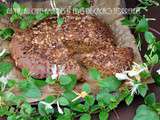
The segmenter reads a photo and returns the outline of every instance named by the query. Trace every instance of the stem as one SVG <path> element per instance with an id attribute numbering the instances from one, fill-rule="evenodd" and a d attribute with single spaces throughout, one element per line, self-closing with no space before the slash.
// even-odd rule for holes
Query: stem
<path id="1" fill-rule="evenodd" d="M 78 1 L 71 6 L 71 10 L 72 9 L 81 2 L 79 1 L 81 0 Z"/>
<path id="2" fill-rule="evenodd" d="M 57 12 L 57 7 L 55 1 L 56 0 L 50 0 L 50 4 L 53 10 L 54 8 L 56 11 L 57 17 L 58 19 L 60 15 L 58 10 Z"/>
<path id="3" fill-rule="evenodd" d="M 116 110 L 113 110 L 113 111 L 115 114 L 117 119 L 119 120 L 120 119 L 119 115 Z"/>
<path id="4" fill-rule="evenodd" d="M 149 30 L 152 30 L 150 31 L 154 32 L 160 36 L 160 32 L 155 29 L 150 27 Z"/>

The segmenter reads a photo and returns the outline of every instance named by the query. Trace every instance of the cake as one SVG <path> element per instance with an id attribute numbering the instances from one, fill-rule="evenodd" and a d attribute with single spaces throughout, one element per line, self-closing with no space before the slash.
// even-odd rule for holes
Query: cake
<path id="1" fill-rule="evenodd" d="M 67 14 L 62 16 L 64 20 L 63 26 L 58 26 L 56 17 L 49 18 L 42 21 L 38 23 L 31 28 L 24 31 L 19 31 L 15 33 L 11 41 L 10 45 L 11 55 L 14 61 L 16 66 L 21 69 L 25 68 L 29 69 L 30 72 L 33 77 L 39 79 L 43 79 L 51 75 L 52 75 L 52 67 L 54 64 L 58 65 L 62 65 L 65 67 L 64 72 L 67 74 L 76 74 L 79 80 L 85 80 L 83 72 L 85 68 L 87 70 L 90 68 L 94 67 L 105 75 L 112 75 L 117 72 L 121 72 L 129 69 L 133 61 L 133 56 L 134 58 L 133 52 L 131 48 L 119 48 L 114 44 L 115 39 L 113 34 L 109 26 L 99 21 L 96 17 L 88 15 L 82 14 Z"/>

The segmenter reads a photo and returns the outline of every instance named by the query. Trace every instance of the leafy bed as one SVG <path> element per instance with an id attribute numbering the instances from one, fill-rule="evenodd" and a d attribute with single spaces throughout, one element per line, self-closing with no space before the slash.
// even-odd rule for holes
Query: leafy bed
<path id="1" fill-rule="evenodd" d="M 145 10 L 149 7 L 153 5 L 157 5 L 157 2 L 150 0 L 140 0 L 137 11 L 128 15 L 123 21 L 122 19 L 122 24 L 126 25 L 135 30 L 138 36 L 137 43 L 140 49 L 142 41 L 140 38 L 140 33 L 144 35 L 145 39 L 148 44 L 148 49 L 145 56 L 144 64 L 140 65 L 134 63 L 130 71 L 126 71 L 122 73 L 118 73 L 113 76 L 102 78 L 100 73 L 94 68 L 89 70 L 88 74 L 91 79 L 95 81 L 96 80 L 100 89 L 98 94 L 94 96 L 91 92 L 89 84 L 84 83 L 82 87 L 82 91 L 79 93 L 75 92 L 73 89 L 77 81 L 75 75 L 62 75 L 56 79 L 53 79 L 50 77 L 43 81 L 32 78 L 28 70 L 24 68 L 21 73 L 25 79 L 21 81 L 13 80 L 8 80 L 10 73 L 12 69 L 13 65 L 4 59 L 9 56 L 9 51 L 3 49 L 0 53 L 0 60 L 1 58 L 0 67 L 0 83 L 1 87 L 0 96 L 0 116 L 8 119 L 9 120 L 48 120 L 53 119 L 62 120 L 68 120 L 78 118 L 81 120 L 90 120 L 92 115 L 98 113 L 100 120 L 107 120 L 109 116 L 109 112 L 115 109 L 121 101 L 125 101 L 127 105 L 130 105 L 134 99 L 134 95 L 138 94 L 144 97 L 145 105 L 140 105 L 137 110 L 135 115 L 134 120 L 159 120 L 160 107 L 160 103 L 156 102 L 156 98 L 153 93 L 149 94 L 147 85 L 144 81 L 152 76 L 148 69 L 153 65 L 159 63 L 160 51 L 160 43 L 153 34 L 154 33 L 149 32 L 148 20 L 145 16 L 141 16 L 141 11 Z M 51 15 L 57 15 L 58 17 L 57 23 L 60 27 L 63 23 L 63 20 L 57 12 L 50 13 L 42 12 L 35 15 L 31 14 L 24 15 L 26 9 L 15 2 L 12 7 L 13 14 L 9 15 L 10 21 L 12 23 L 18 23 L 21 29 L 25 29 L 32 26 L 33 22 L 41 20 Z M 40 99 L 41 95 L 41 88 L 47 85 L 56 85 L 54 84 L 60 85 L 64 92 L 59 95 L 52 95 L 48 96 L 43 100 Z M 13 36 L 14 30 L 10 28 L 2 28 L 0 31 L 0 35 L 3 40 L 8 40 Z M 4 17 L 8 14 L 8 10 L 10 10 L 4 3 L 0 3 L 0 17 Z M 82 0 L 74 7 L 80 8 L 85 7 L 89 7 L 90 5 L 86 0 Z M 39 100 L 37 108 L 34 104 L 28 102 L 28 98 L 35 98 Z M 158 84 L 160 78 L 157 70 L 157 76 L 155 79 Z M 22 92 L 20 95 L 15 94 L 15 88 Z"/>

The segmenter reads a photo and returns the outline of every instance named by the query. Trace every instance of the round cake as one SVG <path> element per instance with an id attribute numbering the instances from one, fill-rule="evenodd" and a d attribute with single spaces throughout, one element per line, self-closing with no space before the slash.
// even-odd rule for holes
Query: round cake
<path id="1" fill-rule="evenodd" d="M 62 15 L 64 22 L 62 26 L 58 26 L 56 17 L 46 19 L 33 26 L 33 27 L 24 31 L 18 32 L 15 33 L 10 43 L 11 55 L 17 67 L 21 69 L 25 68 L 29 69 L 32 76 L 38 79 L 43 79 L 53 74 L 52 67 L 55 65 L 59 65 L 64 66 L 64 72 L 67 74 L 76 74 L 79 80 L 84 79 L 84 69 L 86 70 L 90 68 L 94 67 L 101 71 L 105 75 L 111 75 L 117 72 L 121 72 L 121 71 L 129 69 L 133 61 L 133 52 L 131 48 L 117 48 L 114 42 L 114 36 L 109 26 L 101 22 L 95 17 L 89 15 L 75 14 Z"/>

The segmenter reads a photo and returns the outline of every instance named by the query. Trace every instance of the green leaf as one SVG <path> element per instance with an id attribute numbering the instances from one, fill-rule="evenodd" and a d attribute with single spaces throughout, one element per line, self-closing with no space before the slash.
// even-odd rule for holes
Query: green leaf
<path id="1" fill-rule="evenodd" d="M 77 82 L 77 78 L 76 75 L 70 74 L 71 75 L 67 75 L 71 78 L 71 82 L 68 82 L 70 83 L 62 87 L 67 91 L 70 91 L 71 92 L 74 88 Z"/>
<path id="2" fill-rule="evenodd" d="M 63 115 L 59 115 L 57 119 L 55 120 L 72 120 L 72 115 L 70 109 L 66 108 L 64 108 L 64 114 Z"/>
<path id="3" fill-rule="evenodd" d="M 89 95 L 84 98 L 85 100 L 85 104 L 91 106 L 93 105 L 95 101 L 95 97 L 91 95 Z"/>
<path id="4" fill-rule="evenodd" d="M 30 76 L 29 71 L 27 68 L 23 68 L 21 74 L 22 72 L 22 76 L 25 78 L 28 78 Z"/>
<path id="5" fill-rule="evenodd" d="M 118 98 L 120 101 L 124 100 L 127 96 L 131 94 L 129 88 L 126 87 L 124 90 L 118 93 L 119 94 Z"/>
<path id="6" fill-rule="evenodd" d="M 144 103 L 150 106 L 154 105 L 156 102 L 156 97 L 154 93 L 150 93 L 152 94 L 147 95 L 144 100 L 146 102 Z"/>
<path id="7" fill-rule="evenodd" d="M 146 18 L 144 18 L 140 20 L 136 27 L 136 31 L 139 32 L 144 32 L 148 30 L 148 20 L 147 22 Z"/>
<path id="8" fill-rule="evenodd" d="M 148 44 L 153 44 L 156 40 L 156 38 L 153 34 L 153 33 L 146 31 L 145 34 L 145 40 L 146 40 Z"/>
<path id="9" fill-rule="evenodd" d="M 19 24 L 20 29 L 24 30 L 24 29 L 28 28 L 29 24 L 27 23 L 29 22 L 24 19 L 22 19 Z"/>
<path id="10" fill-rule="evenodd" d="M 136 114 L 133 120 L 159 120 L 160 119 L 158 114 L 150 108 L 148 106 L 144 105 L 140 105 L 136 111 Z"/>
<path id="11" fill-rule="evenodd" d="M 86 112 L 87 112 L 89 108 L 87 108 L 89 107 L 82 104 L 71 104 L 71 106 L 70 106 L 72 110 L 79 112 L 83 112 L 81 113 Z"/>
<path id="12" fill-rule="evenodd" d="M 102 92 L 98 93 L 96 97 L 97 101 L 106 105 L 107 104 L 108 105 L 111 101 L 115 101 L 115 97 L 111 94 L 106 92 L 107 91 L 100 91 Z"/>
<path id="13" fill-rule="evenodd" d="M 25 96 L 31 98 L 40 98 L 41 97 L 41 93 L 40 89 L 36 86 L 35 85 L 31 85 L 27 91 L 25 92 L 24 93 Z"/>
<path id="14" fill-rule="evenodd" d="M 91 120 L 91 116 L 90 115 L 85 113 L 86 114 L 83 114 L 80 118 L 80 120 Z"/>
<path id="15" fill-rule="evenodd" d="M 5 101 L 10 102 L 10 104 L 16 104 L 15 98 L 16 98 L 15 94 L 11 92 L 6 92 L 4 98 L 5 96 Z"/>
<path id="16" fill-rule="evenodd" d="M 12 22 L 16 22 L 16 21 L 21 19 L 21 16 L 18 14 L 13 14 L 10 18 L 11 23 Z"/>
<path id="17" fill-rule="evenodd" d="M 3 76 L 5 76 L 12 70 L 13 66 L 11 63 L 5 62 L 0 62 L 0 77 Z"/>
<path id="18" fill-rule="evenodd" d="M 56 100 L 56 97 L 54 96 L 48 96 L 45 98 L 45 102 L 50 103 L 51 103 Z"/>
<path id="19" fill-rule="evenodd" d="M 61 17 L 60 16 L 57 20 L 58 26 L 62 26 L 64 22 L 63 18 Z"/>
<path id="20" fill-rule="evenodd" d="M 150 77 L 151 77 L 151 73 L 149 71 L 145 71 L 140 73 L 141 78 L 146 79 Z"/>
<path id="21" fill-rule="evenodd" d="M 48 78 L 47 76 L 46 83 L 49 83 L 47 84 L 52 85 L 56 83 L 56 82 L 55 78 L 54 80 L 49 76 Z"/>
<path id="22" fill-rule="evenodd" d="M 16 84 L 16 80 L 9 80 L 7 84 L 9 88 L 14 87 Z"/>
<path id="23" fill-rule="evenodd" d="M 65 91 L 63 94 L 63 95 L 68 101 L 72 101 L 73 99 L 77 97 L 77 96 L 74 92 L 70 91 Z"/>
<path id="24" fill-rule="evenodd" d="M 122 82 L 115 77 L 113 76 L 109 77 L 106 78 L 106 79 L 98 81 L 98 85 L 99 85 L 101 89 L 108 89 L 110 91 L 115 91 L 120 87 L 121 83 Z"/>
<path id="25" fill-rule="evenodd" d="M 156 103 L 153 107 L 159 114 L 160 111 L 160 103 Z"/>
<path id="26" fill-rule="evenodd" d="M 50 15 L 46 12 L 40 12 L 38 13 L 37 13 L 35 17 L 37 21 L 38 20 L 39 21 L 44 19 Z"/>
<path id="27" fill-rule="evenodd" d="M 154 77 L 154 82 L 155 80 L 156 85 L 160 86 L 160 75 L 154 75 L 156 76 L 152 76 Z"/>
<path id="28" fill-rule="evenodd" d="M 7 120 L 16 120 L 17 118 L 15 114 L 9 116 L 8 115 Z"/>
<path id="29" fill-rule="evenodd" d="M 19 4 L 16 2 L 14 2 L 13 5 L 13 9 L 15 13 L 20 13 L 21 8 L 20 4 Z"/>
<path id="30" fill-rule="evenodd" d="M 33 14 L 27 14 L 29 15 L 25 16 L 25 19 L 30 23 L 35 20 L 36 20 L 35 15 Z"/>
<path id="31" fill-rule="evenodd" d="M 62 75 L 61 77 L 60 75 L 59 81 L 60 79 L 60 84 L 63 85 L 68 85 L 72 80 L 70 76 L 68 75 Z"/>
<path id="32" fill-rule="evenodd" d="M 146 95 L 148 90 L 148 86 L 146 84 L 142 84 L 144 85 L 140 85 L 138 88 L 138 91 L 141 96 L 144 97 L 146 96 L 144 95 Z"/>
<path id="33" fill-rule="evenodd" d="M 117 108 L 119 103 L 115 101 L 113 102 L 111 102 L 108 106 L 108 108 L 111 110 L 115 110 L 113 109 Z"/>
<path id="34" fill-rule="evenodd" d="M 109 111 L 103 110 L 99 113 L 99 120 L 108 120 L 109 115 L 108 112 Z"/>
<path id="35" fill-rule="evenodd" d="M 41 116 L 45 116 L 51 114 L 55 113 L 54 112 L 54 109 L 52 109 L 46 108 L 46 106 L 40 102 L 38 104 L 38 111 Z"/>
<path id="36" fill-rule="evenodd" d="M 40 89 L 36 86 L 31 84 L 31 85 L 27 91 L 23 92 L 23 93 L 26 97 L 33 98 L 40 98 L 41 97 L 41 93 Z"/>
<path id="37" fill-rule="evenodd" d="M 126 104 L 129 106 L 132 102 L 134 98 L 134 96 L 130 95 L 128 95 L 125 99 Z"/>
<path id="38" fill-rule="evenodd" d="M 17 14 L 21 15 L 26 13 L 27 11 L 27 9 L 19 4 L 20 3 L 14 2 L 13 5 L 13 11 Z"/>
<path id="39" fill-rule="evenodd" d="M 11 105 L 15 105 L 18 106 L 23 102 L 21 101 L 25 102 L 25 98 L 21 96 L 17 96 L 13 93 L 8 91 L 6 93 L 5 91 L 5 96 L 4 97 L 5 101 Z"/>
<path id="40" fill-rule="evenodd" d="M 60 97 L 59 99 L 58 97 L 59 104 L 63 106 L 67 106 L 69 104 L 68 100 L 64 97 Z"/>
<path id="41" fill-rule="evenodd" d="M 153 65 L 158 63 L 159 62 L 159 58 L 158 54 L 154 54 L 151 58 L 151 62 Z"/>
<path id="42" fill-rule="evenodd" d="M 3 116 L 9 115 L 10 114 L 9 110 L 9 106 L 1 106 L 0 113 L 1 118 Z"/>
<path id="43" fill-rule="evenodd" d="M 28 81 L 24 80 L 26 81 L 22 81 L 19 83 L 19 87 L 22 92 L 23 95 L 30 98 L 40 98 L 41 96 L 41 92 L 39 88 L 31 81 Z"/>
<path id="44" fill-rule="evenodd" d="M 11 38 L 14 33 L 14 30 L 10 28 L 3 28 L 5 29 L 0 29 L 0 37 L 5 40 L 9 39 L 10 38 Z"/>
<path id="45" fill-rule="evenodd" d="M 23 102 L 27 101 L 25 100 L 27 99 L 23 96 L 16 96 L 14 99 L 15 102 L 17 106 L 20 106 L 22 103 Z"/>
<path id="46" fill-rule="evenodd" d="M 45 116 L 46 114 L 45 109 L 45 105 L 40 102 L 38 104 L 38 111 L 41 116 Z"/>
<path id="47" fill-rule="evenodd" d="M 32 80 L 37 87 L 40 88 L 45 87 L 43 86 L 47 85 L 45 81 L 41 80 L 33 79 L 32 77 Z"/>
<path id="48" fill-rule="evenodd" d="M 149 65 L 154 65 L 158 63 L 159 62 L 159 58 L 158 54 L 154 54 L 153 56 L 148 56 L 146 53 L 145 56 L 144 56 Z"/>
<path id="49" fill-rule="evenodd" d="M 159 50 L 157 51 L 160 52 L 160 41 L 158 41 L 155 43 L 155 47 Z"/>
<path id="50" fill-rule="evenodd" d="M 29 115 L 32 113 L 33 109 L 29 103 L 26 102 L 22 104 L 21 107 L 20 113 L 24 115 L 28 114 Z"/>
<path id="51" fill-rule="evenodd" d="M 101 79 L 101 75 L 99 71 L 98 71 L 94 68 L 93 68 L 89 70 L 89 75 L 92 80 L 100 80 Z"/>
<path id="52" fill-rule="evenodd" d="M 6 5 L 2 3 L 0 3 L 0 17 L 2 17 L 6 15 L 7 15 L 7 13 L 8 9 Z"/>
<path id="53" fill-rule="evenodd" d="M 45 110 L 48 116 L 49 115 L 54 113 L 54 109 L 48 108 L 45 109 Z"/>
<path id="54" fill-rule="evenodd" d="M 86 0 L 80 0 L 80 2 L 78 6 L 76 7 L 81 8 L 89 8 L 91 6 L 89 2 Z"/>
<path id="55" fill-rule="evenodd" d="M 131 26 L 135 26 L 135 22 L 126 17 L 122 20 L 121 21 L 122 25 Z"/>
<path id="56" fill-rule="evenodd" d="M 101 107 L 100 106 L 96 104 L 96 105 L 91 106 L 91 112 L 95 112 L 98 111 Z"/>
<path id="57" fill-rule="evenodd" d="M 30 83 L 26 80 L 22 80 L 24 81 L 19 81 L 18 86 L 18 88 L 22 91 L 27 91 L 30 85 Z"/>
<path id="58" fill-rule="evenodd" d="M 90 91 L 90 87 L 89 84 L 85 83 L 84 85 L 83 83 L 82 90 L 83 91 L 84 91 L 88 93 L 90 93 L 91 89 Z"/>

